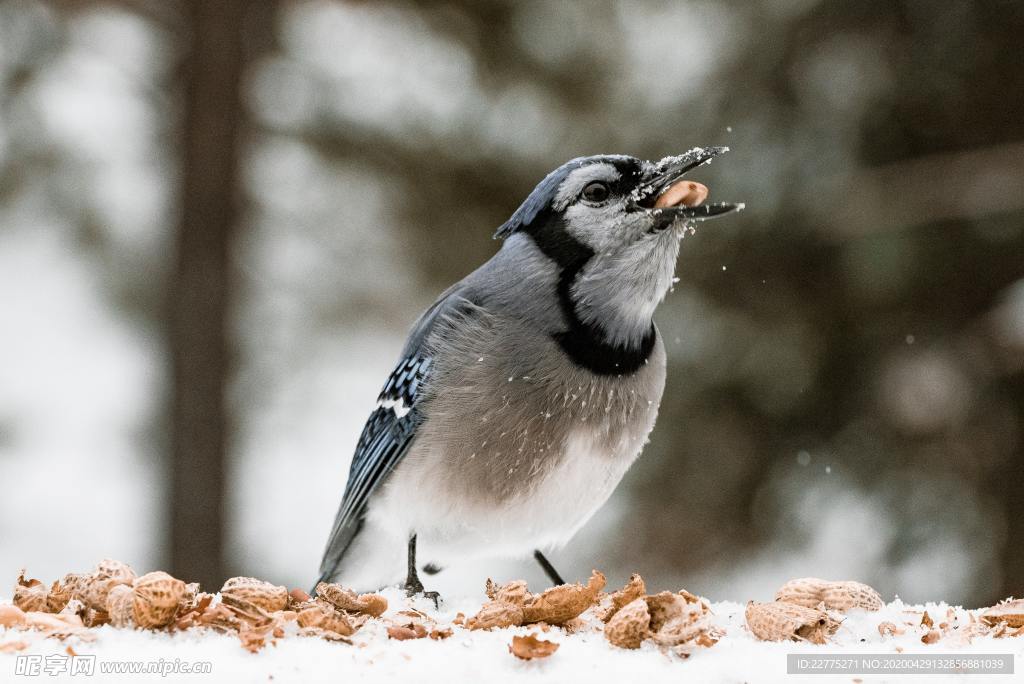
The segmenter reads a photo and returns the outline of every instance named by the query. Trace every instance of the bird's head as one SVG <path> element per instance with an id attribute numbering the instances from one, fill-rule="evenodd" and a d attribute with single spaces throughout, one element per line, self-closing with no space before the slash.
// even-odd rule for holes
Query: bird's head
<path id="1" fill-rule="evenodd" d="M 599 254 L 660 235 L 673 227 L 680 228 L 687 221 L 701 221 L 741 209 L 743 205 L 730 203 L 702 204 L 708 193 L 707 187 L 684 178 L 687 173 L 729 150 L 725 147 L 693 148 L 684 154 L 652 162 L 625 155 L 598 155 L 573 159 L 554 170 L 540 182 L 523 203 L 497 231 L 495 237 L 504 238 L 521 231 L 543 238 L 543 233 L 555 233 L 564 228 L 574 239 Z"/>
<path id="2" fill-rule="evenodd" d="M 704 220 L 742 209 L 744 205 L 727 203 L 703 204 L 709 192 L 704 185 L 685 178 L 685 174 L 727 151 L 725 147 L 699 148 L 654 162 L 623 155 L 601 155 L 572 159 L 546 176 L 494 236 L 500 239 L 522 235 L 560 266 L 562 297 L 581 322 L 600 328 L 609 344 L 628 346 L 648 333 L 653 312 L 671 286 L 680 239 L 688 222 Z"/>

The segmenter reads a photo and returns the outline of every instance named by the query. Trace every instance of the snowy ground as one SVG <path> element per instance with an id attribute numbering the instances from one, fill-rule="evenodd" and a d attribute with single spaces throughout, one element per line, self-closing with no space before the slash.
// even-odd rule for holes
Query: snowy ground
<path id="1" fill-rule="evenodd" d="M 726 635 L 711 648 L 699 648 L 687 659 L 660 651 L 648 641 L 637 652 L 615 648 L 606 641 L 595 618 L 588 619 L 588 627 L 571 634 L 554 627 L 545 632 L 530 626 L 474 632 L 455 626 L 451 638 L 399 641 L 387 638 L 387 619 L 410 607 L 423 611 L 441 626 L 450 625 L 459 611 L 470 616 L 481 606 L 482 599 L 447 600 L 437 612 L 429 601 L 407 599 L 398 590 L 388 590 L 389 609 L 382 620 L 372 620 L 354 635 L 352 645 L 289 634 L 254 654 L 242 648 L 236 635 L 196 630 L 168 634 L 101 627 L 93 630 L 94 640 L 44 638 L 38 633 L 0 628 L 0 682 L 35 681 L 81 681 L 89 676 L 69 673 L 74 664 L 66 649 L 70 648 L 78 656 L 95 656 L 92 676 L 97 681 L 339 682 L 356 680 L 378 682 L 549 681 L 553 682 L 720 681 L 772 682 L 809 680 L 808 676 L 786 674 L 786 654 L 915 654 L 962 657 L 978 654 L 1013 654 L 1016 675 L 955 676 L 831 675 L 830 681 L 865 682 L 911 679 L 915 681 L 1019 681 L 1024 669 L 1024 637 L 1005 638 L 977 637 L 966 643 L 951 636 L 931 645 L 922 644 L 921 614 L 926 609 L 936 622 L 949 620 L 967 624 L 971 612 L 941 603 L 911 606 L 896 600 L 877 612 L 850 611 L 830 645 L 818 646 L 807 643 L 757 641 L 745 626 L 744 604 L 725 601 L 711 604 L 716 625 L 725 629 Z M 513 635 L 534 633 L 561 646 L 551 657 L 528 661 L 519 660 L 508 651 Z M 172 668 L 175 661 L 193 666 L 208 663 L 209 673 L 117 674 L 102 671 L 118 663 L 147 663 L 159 661 Z M 904 635 L 882 637 L 877 626 L 885 620 L 906 628 Z M 27 643 L 23 648 L 4 653 L 4 644 Z M 41 670 L 34 676 L 25 671 L 32 659 Z"/>

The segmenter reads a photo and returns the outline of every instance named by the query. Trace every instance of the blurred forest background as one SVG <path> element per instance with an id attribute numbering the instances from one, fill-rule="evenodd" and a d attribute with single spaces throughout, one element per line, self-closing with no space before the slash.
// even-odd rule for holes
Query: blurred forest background
<path id="1" fill-rule="evenodd" d="M 981 604 L 1024 591 L 1024 55 L 1024 4 L 1015 0 L 698 0 L 683 2 L 340 1 L 0 0 L 0 581 L 21 569 L 48 580 L 107 556 L 209 582 L 246 573 L 300 587 L 311 582 L 342 491 L 356 437 L 418 311 L 499 248 L 490 235 L 546 172 L 573 156 L 614 151 L 656 159 L 698 145 L 730 145 L 734 151 L 697 173 L 717 200 L 745 201 L 747 212 L 702 226 L 683 242 L 676 287 L 657 316 L 671 361 L 666 396 L 651 444 L 607 506 L 553 562 L 570 578 L 601 567 L 615 583 L 638 570 L 653 584 L 738 600 L 765 598 L 786 578 L 809 575 L 866 580 L 888 596 Z M 437 576 L 434 588 L 478 594 L 485 576 L 542 578 L 532 564 L 500 562 Z"/>

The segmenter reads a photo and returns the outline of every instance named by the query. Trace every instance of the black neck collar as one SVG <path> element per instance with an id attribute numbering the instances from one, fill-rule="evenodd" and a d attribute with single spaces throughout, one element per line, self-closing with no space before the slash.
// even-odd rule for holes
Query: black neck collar
<path id="1" fill-rule="evenodd" d="M 559 305 L 569 325 L 568 330 L 551 335 L 574 363 L 598 375 L 631 375 L 647 363 L 654 347 L 656 332 L 653 323 L 644 338 L 635 344 L 613 345 L 608 343 L 603 332 L 599 327 L 581 320 L 571 297 L 570 290 L 578 275 L 594 255 L 593 250 L 576 239 L 567 231 L 563 219 L 547 211 L 545 215 L 539 216 L 524 230 L 544 254 L 556 262 L 560 270 L 557 291 Z"/>

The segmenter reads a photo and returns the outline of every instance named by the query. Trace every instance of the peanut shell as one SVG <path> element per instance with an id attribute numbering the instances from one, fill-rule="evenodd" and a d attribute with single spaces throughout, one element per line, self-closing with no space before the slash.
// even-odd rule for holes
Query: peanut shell
<path id="1" fill-rule="evenodd" d="M 775 601 L 783 602 L 810 608 L 818 608 L 823 604 L 826 609 L 842 611 L 858 608 L 871 611 L 878 610 L 883 606 L 883 601 L 877 591 L 865 584 L 853 581 L 830 581 L 811 577 L 791 580 L 783 585 L 775 594 Z"/>
<path id="2" fill-rule="evenodd" d="M 24 571 L 17 581 L 13 597 L 13 604 L 25 612 L 48 612 L 48 605 L 49 589 L 38 579 L 25 580 Z"/>
<path id="3" fill-rule="evenodd" d="M 121 628 L 134 627 L 134 589 L 126 585 L 115 585 L 108 593 L 106 606 L 110 621 L 113 626 Z"/>
<path id="4" fill-rule="evenodd" d="M 650 615 L 647 602 L 642 597 L 634 600 L 616 612 L 605 626 L 604 631 L 606 639 L 615 646 L 628 649 L 638 649 L 649 632 Z"/>
<path id="5" fill-rule="evenodd" d="M 226 581 L 221 590 L 222 596 L 229 596 L 249 602 L 269 612 L 273 612 L 285 609 L 288 603 L 288 590 L 283 586 L 273 585 L 272 583 L 249 577 L 234 577 Z"/>
<path id="6" fill-rule="evenodd" d="M 356 595 L 354 591 L 333 583 L 320 582 L 316 588 L 316 594 L 336 607 L 347 612 L 362 613 L 375 617 L 382 615 L 387 609 L 388 603 L 386 598 L 378 594 L 368 594 Z"/>
<path id="7" fill-rule="evenodd" d="M 876 611 L 882 608 L 884 604 L 880 595 L 876 590 L 865 584 L 854 581 L 830 582 L 824 590 L 822 596 L 826 608 L 844 612 L 851 609 L 862 609 L 868 611 Z"/>
<path id="8" fill-rule="evenodd" d="M 747 624 L 752 633 L 760 640 L 769 641 L 791 640 L 796 641 L 806 640 L 818 644 L 826 643 L 839 627 L 839 623 L 823 611 L 783 602 L 763 603 L 749 602 L 745 614 Z"/>
<path id="9" fill-rule="evenodd" d="M 166 626 L 174 619 L 180 602 L 186 591 L 185 583 L 160 570 L 139 577 L 134 584 L 133 618 L 139 626 L 145 628 L 156 628 Z"/>
<path id="10" fill-rule="evenodd" d="M 325 603 L 316 603 L 298 612 L 297 621 L 301 628 L 316 628 L 332 632 L 341 636 L 349 636 L 355 632 L 357 628 L 344 613 Z"/>
<path id="11" fill-rule="evenodd" d="M 621 589 L 611 594 L 608 598 L 608 605 L 604 606 L 600 613 L 600 617 L 602 621 L 607 623 L 614 615 L 619 610 L 636 599 L 646 595 L 646 589 L 644 581 L 639 574 L 633 574 L 625 586 Z"/>
<path id="12" fill-rule="evenodd" d="M 518 658 L 528 660 L 539 658 L 545 658 L 550 656 L 557 651 L 560 645 L 557 643 L 537 638 L 537 633 L 533 633 L 527 636 L 514 636 L 508 650 Z"/>
<path id="13" fill-rule="evenodd" d="M 124 585 L 132 585 L 136 578 L 134 571 L 125 563 L 110 559 L 105 559 L 99 562 L 91 574 L 79 577 L 76 581 L 76 590 L 72 595 L 84 603 L 87 608 L 105 612 L 108 593 L 113 586 Z"/>
<path id="14" fill-rule="evenodd" d="M 527 599 L 523 606 L 524 623 L 544 622 L 554 625 L 561 625 L 576 617 L 595 604 L 598 595 L 605 585 L 606 581 L 603 574 L 594 570 L 586 586 L 576 583 L 553 587 L 540 594 Z"/>
<path id="15" fill-rule="evenodd" d="M 818 578 L 808 577 L 787 581 L 776 593 L 773 600 L 815 609 L 822 603 L 824 591 L 829 582 Z"/>
<path id="16" fill-rule="evenodd" d="M 988 625 L 993 626 L 1001 622 L 1005 622 L 1009 627 L 1016 628 L 1024 627 L 1024 599 L 1018 599 L 1005 601 L 987 609 L 980 615 L 980 619 Z"/>
<path id="17" fill-rule="evenodd" d="M 500 628 L 524 624 L 524 615 L 522 606 L 506 602 L 492 601 L 483 606 L 477 614 L 466 619 L 465 624 L 468 629 L 473 630 Z"/>

